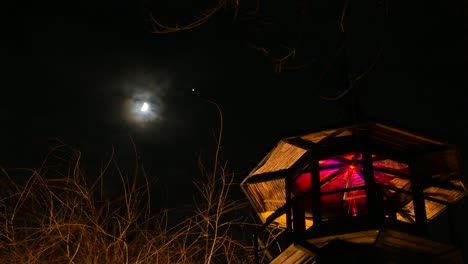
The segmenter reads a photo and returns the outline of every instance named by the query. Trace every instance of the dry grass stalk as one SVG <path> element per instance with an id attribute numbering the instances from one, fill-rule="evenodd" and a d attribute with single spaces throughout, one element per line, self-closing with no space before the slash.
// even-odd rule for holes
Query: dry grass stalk
<path id="1" fill-rule="evenodd" d="M 82 167 L 80 152 L 62 145 L 52 150 L 38 169 L 9 170 L 1 169 L 0 194 L 0 263 L 169 263 L 249 263 L 250 249 L 231 237 L 233 227 L 244 222 L 243 218 L 230 218 L 232 213 L 243 208 L 244 203 L 228 200 L 233 181 L 232 175 L 228 174 L 225 166 L 216 165 L 215 170 L 211 172 L 205 171 L 205 178 L 197 182 L 196 186 L 200 192 L 202 200 L 195 205 L 193 213 L 180 223 L 169 225 L 167 221 L 167 211 L 162 211 L 151 217 L 149 202 L 150 189 L 148 180 L 143 184 L 138 184 L 136 180 L 138 175 L 133 175 L 132 180 L 122 172 L 112 156 L 102 170 L 97 179 L 91 182 Z M 102 193 L 102 179 L 116 176 L 120 178 L 123 189 L 123 196 L 115 199 L 105 198 Z M 26 173 L 24 179 L 18 176 Z"/>

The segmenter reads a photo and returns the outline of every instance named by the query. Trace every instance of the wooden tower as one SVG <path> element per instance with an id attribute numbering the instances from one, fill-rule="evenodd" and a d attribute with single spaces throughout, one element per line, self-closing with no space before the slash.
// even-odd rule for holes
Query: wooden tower
<path id="1" fill-rule="evenodd" d="M 240 184 L 263 224 L 254 237 L 256 261 L 275 263 L 340 263 L 344 260 L 374 263 L 463 263 L 463 257 L 455 242 L 440 241 L 430 236 L 429 227 L 439 217 L 449 213 L 452 207 L 466 195 L 465 184 L 461 172 L 458 153 L 455 147 L 378 123 L 367 123 L 282 139 Z"/>

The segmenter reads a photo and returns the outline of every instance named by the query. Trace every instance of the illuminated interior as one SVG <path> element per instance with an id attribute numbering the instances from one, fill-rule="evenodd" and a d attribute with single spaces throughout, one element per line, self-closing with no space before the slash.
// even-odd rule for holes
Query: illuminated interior
<path id="1" fill-rule="evenodd" d="M 368 214 L 364 177 L 364 172 L 361 153 L 351 153 L 319 161 L 321 202 L 322 221 L 330 220 L 336 218 L 361 216 Z M 410 170 L 407 164 L 383 157 L 372 155 L 372 159 L 374 180 L 382 197 L 385 215 L 387 219 L 411 223 L 415 223 L 413 199 L 411 192 Z M 293 195 L 301 197 L 301 205 L 305 212 L 305 219 L 312 219 L 312 200 L 310 195 L 311 185 L 311 175 L 309 171 L 297 177 L 292 185 Z M 449 190 L 427 185 L 424 192 L 426 198 L 436 198 L 444 202 L 454 202 L 462 198 L 464 193 L 453 190 Z M 433 199 L 425 199 L 425 205 L 427 220 L 432 220 L 447 208 L 442 202 L 438 202 Z"/>
<path id="2" fill-rule="evenodd" d="M 339 156 L 329 159 L 319 161 L 321 190 L 321 204 L 322 220 L 327 220 L 340 217 L 349 216 L 367 215 L 366 193 L 364 188 L 365 184 L 363 175 L 362 160 L 362 155 L 357 153 Z M 311 174 L 308 172 L 297 177 L 292 186 L 292 191 L 295 196 L 302 196 L 301 203 L 306 213 L 306 219 L 312 218 L 311 210 L 312 206 L 310 196 L 307 192 L 311 190 Z"/>
<path id="3" fill-rule="evenodd" d="M 361 153 L 356 152 L 325 159 L 319 161 L 320 181 L 320 205 L 322 221 L 351 217 L 362 216 L 368 214 L 366 191 L 365 190 L 364 171 Z M 381 195 L 386 219 L 410 223 L 415 223 L 415 217 L 412 192 L 411 191 L 411 174 L 408 164 L 377 155 L 372 155 L 374 181 Z M 285 187 L 285 178 L 279 178 L 247 185 L 247 191 L 263 222 L 278 209 L 286 203 Z M 424 189 L 426 213 L 428 221 L 433 219 L 447 208 L 444 203 L 458 201 L 465 193 L 455 190 L 451 190 L 428 185 Z M 294 179 L 291 188 L 293 197 L 298 197 L 301 207 L 304 211 L 305 228 L 313 226 L 311 190 L 311 172 L 305 172 Z M 274 225 L 286 227 L 286 217 L 283 213 L 274 220 Z"/>
<path id="4" fill-rule="evenodd" d="M 321 204 L 322 220 L 325 221 L 336 218 L 361 216 L 368 214 L 364 177 L 364 172 L 361 153 L 351 153 L 319 161 L 320 179 Z M 415 220 L 411 191 L 410 172 L 408 165 L 400 162 L 372 155 L 373 164 L 374 180 L 382 195 L 386 217 L 395 220 L 413 223 Z M 311 176 L 310 172 L 306 172 L 297 177 L 293 183 L 292 188 L 293 195 L 302 197 L 301 204 L 305 212 L 306 219 L 312 219 L 312 200 L 310 195 L 311 185 Z M 426 201 L 426 206 L 428 219 L 433 219 L 442 209 L 443 205 L 430 201 Z"/>

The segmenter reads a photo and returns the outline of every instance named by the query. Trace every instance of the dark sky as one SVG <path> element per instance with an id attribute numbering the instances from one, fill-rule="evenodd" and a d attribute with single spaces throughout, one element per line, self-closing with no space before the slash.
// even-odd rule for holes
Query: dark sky
<path id="1" fill-rule="evenodd" d="M 81 1 L 44 1 L 13 3 L 6 7 L 6 28 L 2 35 L 2 72 L 0 104 L 0 165 L 7 167 L 28 167 L 36 165 L 57 139 L 81 149 L 89 160 L 96 161 L 107 157 L 114 146 L 120 161 L 124 163 L 134 159 L 129 137 L 134 139 L 149 175 L 156 175 L 170 190 L 190 186 L 198 155 L 202 152 L 207 160 L 212 152 L 219 120 L 216 108 L 205 100 L 217 102 L 223 111 L 224 125 L 222 153 L 233 171 L 245 175 L 270 149 L 280 138 L 369 119 L 373 119 L 460 146 L 466 164 L 468 122 L 467 115 L 466 51 L 464 47 L 463 1 L 376 1 L 372 3 L 358 3 L 367 1 L 351 1 L 345 20 L 345 36 L 340 34 L 339 23 L 343 1 L 288 1 L 283 4 L 262 3 L 259 15 L 252 17 L 241 12 L 235 19 L 233 9 L 225 8 L 205 24 L 192 30 L 168 34 L 151 34 L 147 16 L 150 10 L 164 21 L 173 24 L 199 12 L 209 1 L 200 1 L 198 6 L 192 1 L 169 1 L 85 0 Z M 147 95 L 158 107 L 158 120 L 141 125 L 128 119 L 125 102 Z M 290 66 L 306 66 L 276 74 L 272 63 L 257 50 L 262 46 L 276 54 L 282 54 L 285 46 L 297 48 L 297 56 Z M 354 87 L 356 107 L 352 107 L 350 95 L 335 101 L 322 100 L 320 96 L 335 97 L 345 88 L 344 75 L 358 76 L 368 68 L 382 49 L 374 67 Z M 345 52 L 332 59 L 343 42 Z M 243 7 L 249 10 L 248 0 L 243 0 Z"/>

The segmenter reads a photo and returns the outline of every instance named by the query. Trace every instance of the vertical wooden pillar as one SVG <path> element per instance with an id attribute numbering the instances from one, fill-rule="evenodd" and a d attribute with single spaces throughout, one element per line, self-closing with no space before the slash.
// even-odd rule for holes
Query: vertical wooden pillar
<path id="1" fill-rule="evenodd" d="M 312 154 L 310 160 L 311 158 L 310 174 L 311 172 L 311 193 L 312 205 L 313 225 L 315 226 L 320 225 L 322 221 L 321 210 L 321 206 L 320 177 L 319 160 L 317 155 L 316 154 Z"/>
<path id="2" fill-rule="evenodd" d="M 285 178 L 285 199 L 286 197 L 285 205 L 291 205 L 291 190 L 292 182 L 291 175 L 292 174 L 288 173 Z M 286 209 L 286 230 L 287 238 L 290 239 L 292 234 L 292 210 L 291 206 L 287 206 Z M 288 241 L 288 243 L 290 242 L 292 241 Z"/>
<path id="3" fill-rule="evenodd" d="M 382 197 L 378 194 L 378 190 L 375 181 L 373 167 L 372 152 L 372 148 L 370 139 L 368 134 L 366 132 L 362 137 L 362 158 L 364 173 L 363 171 L 364 176 L 366 195 L 368 211 L 369 214 L 373 220 L 374 223 L 379 223 L 384 218 L 383 211 L 383 204 Z"/>
<path id="4" fill-rule="evenodd" d="M 254 246 L 254 262 L 255 264 L 259 264 L 260 263 L 259 258 L 259 248 L 258 237 L 257 233 L 254 233 L 252 237 Z"/>
<path id="5" fill-rule="evenodd" d="M 420 166 L 424 166 L 423 165 L 419 158 L 414 156 L 410 165 L 411 173 L 411 180 L 413 199 L 415 219 L 416 221 L 416 229 L 419 235 L 427 235 L 428 231 L 427 224 L 427 217 L 426 213 L 424 196 L 423 191 L 423 176 L 421 172 Z"/>
<path id="6" fill-rule="evenodd" d="M 302 207 L 300 203 L 302 201 L 299 199 L 294 199 L 292 207 L 293 211 L 293 232 L 295 240 L 296 241 L 298 241 L 305 230 L 305 211 Z"/>
<path id="7" fill-rule="evenodd" d="M 448 218 L 449 226 L 450 240 L 454 246 L 458 247 L 459 248 L 463 248 L 463 243 L 461 237 L 460 230 L 456 227 L 460 226 L 457 223 L 456 219 L 459 214 L 459 212 L 457 215 L 456 209 L 453 205 L 449 204 L 447 207 Z"/>

